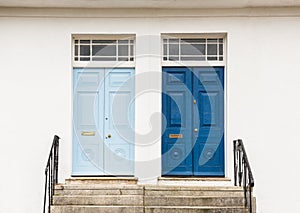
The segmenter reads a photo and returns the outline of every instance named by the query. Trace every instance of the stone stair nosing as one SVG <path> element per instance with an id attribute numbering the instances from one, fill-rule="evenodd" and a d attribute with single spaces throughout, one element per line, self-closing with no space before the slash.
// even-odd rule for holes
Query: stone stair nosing
<path id="1" fill-rule="evenodd" d="M 223 206 L 227 206 L 229 207 L 237 205 L 239 206 L 243 206 L 244 202 L 244 198 L 242 197 L 215 197 L 199 196 L 193 197 L 195 196 L 159 196 L 161 197 L 153 196 L 146 196 L 144 205 L 147 206 L 178 206 L 179 203 L 182 206 L 217 206 L 215 207 Z"/>
<path id="2" fill-rule="evenodd" d="M 65 180 L 66 185 L 67 184 L 106 184 L 137 184 L 138 179 L 135 177 L 72 177 Z"/>
<path id="3" fill-rule="evenodd" d="M 55 187 L 55 195 L 62 195 L 60 196 L 67 195 L 143 195 L 143 186 L 135 185 L 115 185 L 109 184 L 111 185 L 103 184 L 96 184 L 84 185 L 82 184 L 76 185 L 60 184 Z"/>
<path id="4" fill-rule="evenodd" d="M 247 211 L 244 207 L 240 206 L 236 206 L 228 208 L 229 207 L 220 207 L 202 206 L 196 206 L 192 207 L 188 206 L 175 206 L 177 207 L 171 206 L 173 207 L 165 206 L 164 207 L 158 206 L 152 206 L 150 207 L 145 207 L 145 209 L 144 213 L 246 213 Z"/>
<path id="5" fill-rule="evenodd" d="M 143 196 L 141 195 L 95 195 L 89 196 L 75 195 L 67 195 L 63 196 L 54 196 L 53 199 L 53 204 L 56 205 L 101 205 L 99 206 L 106 205 L 113 205 L 111 204 L 118 206 L 142 206 L 143 204 Z"/>
<path id="6" fill-rule="evenodd" d="M 144 207 L 142 206 L 101 206 L 93 205 L 89 206 L 83 205 L 85 206 L 75 205 L 70 205 L 66 206 L 51 206 L 51 213 L 144 213 Z"/>
<path id="7" fill-rule="evenodd" d="M 176 186 L 169 187 L 163 186 L 145 186 L 145 195 L 150 196 L 171 196 L 175 194 L 179 196 L 213 196 L 226 197 L 231 196 L 233 197 L 238 196 L 242 196 L 244 191 L 239 188 L 233 187 L 204 187 Z"/>

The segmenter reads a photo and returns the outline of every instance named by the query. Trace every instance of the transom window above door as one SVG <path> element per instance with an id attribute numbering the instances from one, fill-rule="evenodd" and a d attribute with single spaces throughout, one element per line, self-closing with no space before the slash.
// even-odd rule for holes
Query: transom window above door
<path id="1" fill-rule="evenodd" d="M 85 64 L 88 66 L 92 64 L 114 63 L 127 62 L 131 62 L 131 65 L 134 61 L 135 40 L 134 36 L 114 35 L 108 36 L 110 35 L 104 35 L 106 36 L 100 35 L 90 36 L 86 35 L 80 36 L 73 36 L 73 62 L 76 67 L 76 64 L 80 65 Z"/>
<path id="2" fill-rule="evenodd" d="M 211 62 L 224 63 L 225 59 L 224 53 L 225 45 L 225 35 L 223 34 L 170 34 L 162 36 L 163 50 L 163 56 L 162 58 L 163 62 Z"/>

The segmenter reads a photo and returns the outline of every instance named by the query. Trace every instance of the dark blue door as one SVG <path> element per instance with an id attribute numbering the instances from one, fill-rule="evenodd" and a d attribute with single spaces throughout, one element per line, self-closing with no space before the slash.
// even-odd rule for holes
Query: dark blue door
<path id="1" fill-rule="evenodd" d="M 192 110 L 193 106 L 191 101 L 193 96 L 191 92 L 192 88 L 192 73 L 186 68 L 163 68 L 163 83 L 162 106 L 162 110 L 165 117 L 162 122 L 163 128 L 165 125 L 165 130 L 162 136 L 162 160 L 163 174 L 174 175 L 193 175 L 193 169 L 192 165 L 193 161 L 191 152 L 192 148 L 192 131 L 191 133 L 192 125 Z"/>
<path id="2" fill-rule="evenodd" d="M 173 67 L 167 67 L 163 69 L 163 78 L 162 111 L 164 115 L 163 122 L 162 149 L 162 169 L 163 175 L 215 176 L 224 176 L 224 81 L 224 67 L 201 67 L 197 68 Z"/>

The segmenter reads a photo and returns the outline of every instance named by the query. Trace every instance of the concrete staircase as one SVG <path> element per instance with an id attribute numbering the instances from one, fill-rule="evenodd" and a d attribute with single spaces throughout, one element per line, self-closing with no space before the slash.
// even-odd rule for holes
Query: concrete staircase
<path id="1" fill-rule="evenodd" d="M 113 212 L 120 213 L 193 213 L 244 213 L 248 211 L 243 207 L 244 201 L 242 188 L 236 187 L 222 187 L 178 186 L 138 185 L 136 179 L 130 178 L 103 178 L 99 179 L 95 178 L 78 178 L 74 179 L 67 179 L 65 184 L 60 184 L 55 187 L 55 194 L 53 200 L 54 204 L 51 208 L 51 213 L 97 213 L 102 212 L 109 213 Z"/>

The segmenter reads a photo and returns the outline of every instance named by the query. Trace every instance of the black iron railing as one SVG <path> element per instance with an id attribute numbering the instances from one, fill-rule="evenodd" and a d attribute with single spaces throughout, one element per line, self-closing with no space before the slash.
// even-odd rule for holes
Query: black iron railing
<path id="1" fill-rule="evenodd" d="M 58 182 L 58 164 L 59 144 L 59 140 L 60 138 L 56 135 L 55 134 L 53 141 L 50 151 L 45 171 L 45 183 L 44 202 L 43 213 L 46 213 L 48 207 L 48 212 L 49 213 L 50 213 L 50 207 L 53 203 L 53 199 L 55 184 L 59 183 Z M 47 205 L 48 202 L 48 206 Z"/>
<path id="2" fill-rule="evenodd" d="M 250 213 L 254 212 L 253 211 L 253 206 L 252 193 L 254 185 L 254 180 L 250 165 L 247 156 L 243 142 L 241 139 L 239 139 L 233 141 L 234 145 L 234 182 L 235 186 L 242 186 L 243 183 L 244 195 L 244 197 L 245 207 L 248 208 Z"/>

